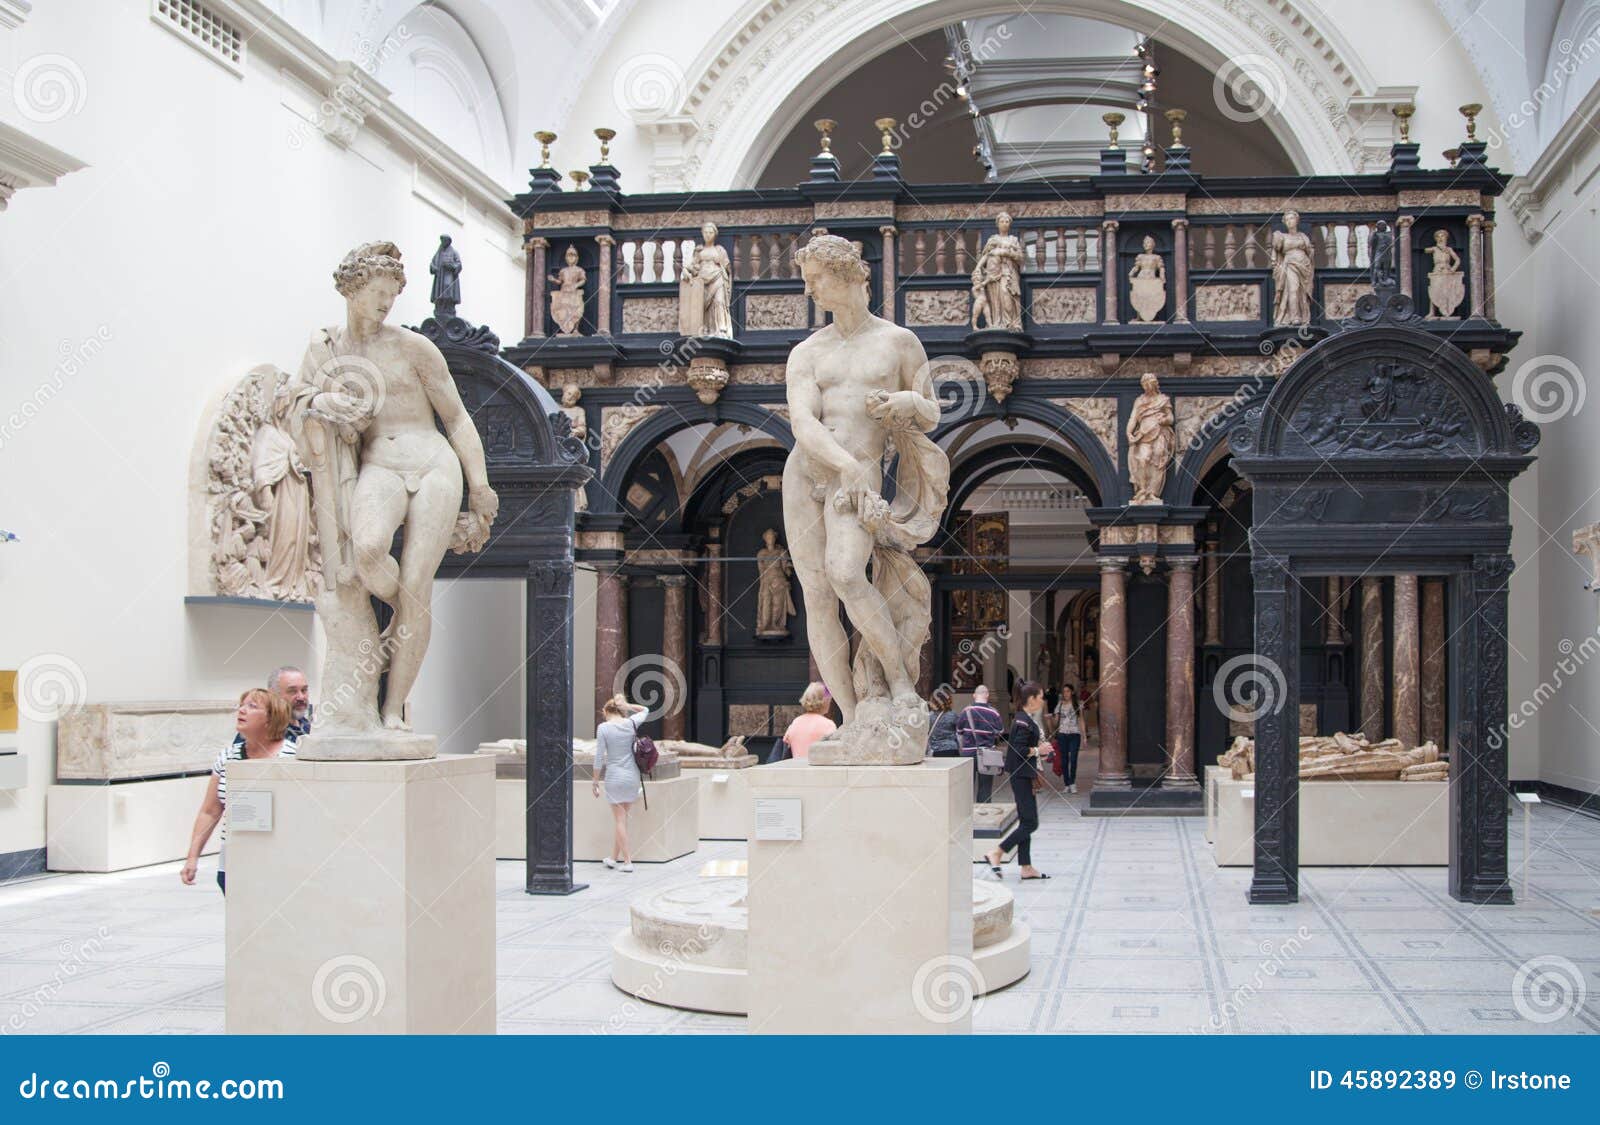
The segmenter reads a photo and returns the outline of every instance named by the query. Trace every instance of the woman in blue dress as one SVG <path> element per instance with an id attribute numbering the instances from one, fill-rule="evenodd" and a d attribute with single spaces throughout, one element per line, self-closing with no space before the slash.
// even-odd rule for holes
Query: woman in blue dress
<path id="1" fill-rule="evenodd" d="M 596 798 L 600 798 L 603 787 L 606 800 L 610 803 L 614 819 L 614 840 L 612 854 L 603 860 L 606 867 L 632 873 L 633 869 L 628 833 L 628 816 L 633 803 L 640 798 L 643 783 L 632 753 L 639 726 L 648 718 L 647 708 L 629 702 L 619 693 L 604 704 L 597 729 L 592 791 Z"/>

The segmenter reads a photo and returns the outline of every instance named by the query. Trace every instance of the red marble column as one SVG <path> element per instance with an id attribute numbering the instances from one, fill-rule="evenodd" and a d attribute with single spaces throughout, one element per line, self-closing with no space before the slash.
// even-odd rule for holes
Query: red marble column
<path id="1" fill-rule="evenodd" d="M 544 337 L 544 313 L 546 285 L 547 253 L 550 243 L 544 237 L 534 237 L 528 242 L 531 249 L 532 262 L 528 276 L 525 336 Z"/>
<path id="2" fill-rule="evenodd" d="M 1385 687 L 1383 651 L 1384 628 L 1381 578 L 1369 576 L 1361 580 L 1361 676 L 1359 700 L 1362 732 L 1373 742 L 1383 738 Z"/>
<path id="3" fill-rule="evenodd" d="M 1101 249 L 1104 283 L 1104 304 L 1102 324 L 1119 324 L 1118 297 L 1120 281 L 1117 264 L 1117 232 L 1119 225 L 1118 220 L 1103 220 L 1102 225 Z"/>
<path id="4" fill-rule="evenodd" d="M 1338 575 L 1326 578 L 1326 595 L 1324 617 L 1324 644 L 1335 645 L 1342 643 L 1343 636 L 1341 612 L 1342 600 L 1342 579 Z"/>
<path id="5" fill-rule="evenodd" d="M 1445 735 L 1445 667 L 1447 639 L 1445 629 L 1445 585 L 1442 579 L 1424 579 L 1421 584 L 1421 683 L 1420 694 L 1421 716 L 1421 737 L 1423 741 L 1431 740 L 1442 747 Z"/>
<path id="6" fill-rule="evenodd" d="M 1480 214 L 1468 215 L 1469 233 L 1469 257 L 1470 311 L 1471 316 L 1481 318 L 1485 315 L 1484 294 L 1485 284 L 1484 249 L 1484 238 L 1483 234 L 1484 216 Z"/>
<path id="7" fill-rule="evenodd" d="M 1486 218 L 1483 225 L 1484 273 L 1484 295 L 1485 315 L 1492 320 L 1496 318 L 1496 306 L 1495 299 L 1496 293 L 1493 236 L 1496 222 L 1491 218 Z"/>
<path id="8" fill-rule="evenodd" d="M 613 272 L 613 249 L 615 240 L 612 235 L 603 233 L 595 236 L 600 248 L 599 255 L 599 276 L 597 321 L 597 334 L 609 335 L 611 331 L 611 292 Z"/>
<path id="9" fill-rule="evenodd" d="M 1099 648 L 1100 654 L 1100 675 L 1098 698 L 1100 741 L 1098 774 L 1094 784 L 1100 788 L 1129 788 L 1131 781 L 1127 759 L 1126 730 L 1127 704 L 1125 570 L 1125 560 L 1103 556 L 1100 560 L 1101 605 Z"/>
<path id="10" fill-rule="evenodd" d="M 689 682 L 688 625 L 687 618 L 686 575 L 663 575 L 660 580 L 664 588 L 663 630 L 663 657 L 668 666 L 679 670 L 681 678 L 669 675 L 672 681 L 685 683 Z M 684 740 L 687 735 L 688 699 L 684 698 L 675 701 L 675 707 L 662 717 L 662 735 L 667 740 Z"/>
<path id="11" fill-rule="evenodd" d="M 1189 288 L 1188 273 L 1188 256 L 1187 233 L 1189 223 L 1186 218 L 1177 218 L 1172 220 L 1174 242 L 1173 247 L 1174 308 L 1173 323 L 1188 323 L 1187 306 Z"/>
<path id="12" fill-rule="evenodd" d="M 1194 746 L 1195 729 L 1194 652 L 1195 627 L 1194 616 L 1194 578 L 1197 558 L 1172 558 L 1170 564 L 1166 667 L 1166 692 L 1168 769 L 1162 783 L 1164 787 L 1175 788 L 1196 786 Z"/>
<path id="13" fill-rule="evenodd" d="M 595 696 L 597 717 L 601 706 L 622 687 L 615 682 L 627 657 L 627 576 L 612 567 L 601 566 L 597 574 L 595 673 Z"/>
<path id="14" fill-rule="evenodd" d="M 1412 259 L 1412 230 L 1415 220 L 1414 216 L 1402 215 L 1397 218 L 1396 224 L 1398 228 L 1397 252 L 1398 260 L 1398 283 L 1401 292 L 1408 296 L 1413 296 Z"/>
<path id="15" fill-rule="evenodd" d="M 898 323 L 896 312 L 897 265 L 896 246 L 896 228 L 890 224 L 879 227 L 882 238 L 882 260 L 881 264 L 882 282 L 882 318 L 893 323 Z"/>
<path id="16" fill-rule="evenodd" d="M 1204 598 L 1205 604 L 1205 629 L 1204 644 L 1221 646 L 1221 561 L 1217 542 L 1211 541 L 1207 546 Z"/>
<path id="17" fill-rule="evenodd" d="M 1419 596 L 1417 575 L 1403 574 L 1394 577 L 1393 678 L 1393 734 L 1407 749 L 1421 742 L 1420 733 Z"/>
<path id="18" fill-rule="evenodd" d="M 705 577 L 706 587 L 705 610 L 706 615 L 705 644 L 715 646 L 723 644 L 723 582 L 722 547 L 719 542 L 711 542 L 706 545 Z"/>

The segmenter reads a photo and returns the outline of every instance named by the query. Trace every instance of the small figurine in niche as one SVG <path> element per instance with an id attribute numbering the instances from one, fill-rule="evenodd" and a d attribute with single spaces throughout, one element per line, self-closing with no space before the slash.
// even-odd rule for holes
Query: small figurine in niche
<path id="1" fill-rule="evenodd" d="M 462 261 L 458 251 L 453 248 L 451 235 L 440 235 L 440 244 L 429 265 L 429 270 L 433 277 L 430 299 L 434 307 L 434 318 L 443 320 L 456 315 L 456 310 L 461 298 L 459 279 L 462 268 Z"/>
<path id="2" fill-rule="evenodd" d="M 1434 265 L 1428 276 L 1428 296 L 1430 308 L 1426 319 L 1453 318 L 1465 295 L 1465 285 L 1459 254 L 1449 245 L 1449 232 L 1441 227 L 1434 232 L 1434 245 L 1422 251 L 1430 257 Z"/>
<path id="3" fill-rule="evenodd" d="M 1142 241 L 1143 251 L 1136 256 L 1129 274 L 1131 302 L 1140 321 L 1148 323 L 1157 319 L 1165 308 L 1167 295 L 1164 261 L 1161 255 L 1155 252 L 1155 239 L 1147 234 Z"/>
<path id="4" fill-rule="evenodd" d="M 558 285 L 559 289 L 550 295 L 551 315 L 558 327 L 562 336 L 578 335 L 584 306 L 586 279 L 586 271 L 578 265 L 579 256 L 576 247 L 568 245 L 565 255 L 566 265 L 556 274 L 552 274 L 549 279 Z"/>
<path id="5" fill-rule="evenodd" d="M 793 574 L 793 566 L 786 548 L 778 544 L 778 532 L 769 527 L 762 534 L 764 545 L 756 554 L 758 573 L 758 596 L 756 636 L 762 638 L 784 638 L 790 635 L 786 620 L 797 613 L 792 597 L 791 579 Z"/>

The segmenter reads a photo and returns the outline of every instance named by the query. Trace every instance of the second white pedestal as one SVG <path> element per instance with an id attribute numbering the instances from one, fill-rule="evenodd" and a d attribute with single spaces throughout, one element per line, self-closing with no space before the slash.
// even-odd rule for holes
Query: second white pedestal
<path id="1" fill-rule="evenodd" d="M 971 998 L 981 987 L 973 960 L 970 770 L 964 762 L 940 758 L 906 766 L 821 766 L 791 761 L 754 771 L 748 782 L 759 826 L 766 801 L 799 801 L 800 840 L 763 840 L 758 827 L 749 843 L 749 1030 L 764 1033 L 959 1033 L 971 1031 Z M 765 806 L 765 811 L 792 811 L 795 806 Z"/>
<path id="2" fill-rule="evenodd" d="M 226 1026 L 228 1034 L 493 1034 L 496 1028 L 493 761 L 475 755 L 426 760 L 371 762 L 236 761 L 228 766 L 230 830 L 227 843 Z M 264 795 L 271 795 L 271 830 L 240 832 L 238 817 L 249 804 L 264 809 Z"/>
<path id="3" fill-rule="evenodd" d="M 210 775 L 110 784 L 51 784 L 46 795 L 47 868 L 52 871 L 77 872 L 108 872 L 183 859 L 187 853 L 194 819 L 209 784 Z M 216 852 L 217 840 L 214 835 L 206 854 Z"/>
<path id="4" fill-rule="evenodd" d="M 629 836 L 635 862 L 666 862 L 694 852 L 698 846 L 700 780 L 690 774 L 665 780 L 645 782 L 649 808 L 642 801 L 634 803 L 629 820 Z M 590 781 L 576 778 L 573 784 L 573 860 L 597 862 L 612 854 L 614 824 L 610 803 L 593 795 Z M 501 859 L 524 859 L 526 855 L 526 785 L 524 779 L 499 779 L 495 781 L 495 855 Z"/>

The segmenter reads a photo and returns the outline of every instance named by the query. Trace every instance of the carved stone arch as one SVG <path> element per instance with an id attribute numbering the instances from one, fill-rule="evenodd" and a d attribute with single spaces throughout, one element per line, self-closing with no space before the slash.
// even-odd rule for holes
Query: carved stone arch
<path id="1" fill-rule="evenodd" d="M 711 190 L 751 182 L 809 106 L 817 89 L 826 89 L 897 43 L 967 18 L 1015 11 L 1015 3 L 972 4 L 967 0 L 768 0 L 745 5 L 721 27 L 687 72 L 684 101 L 652 128 L 659 169 L 673 169 L 671 184 L 657 184 L 655 189 Z M 1267 76 L 1273 102 L 1265 120 L 1303 174 L 1346 174 L 1357 171 L 1362 146 L 1346 110 L 1350 97 L 1372 93 L 1376 86 L 1358 57 L 1315 5 L 1299 0 L 1220 4 L 1205 0 L 1042 0 L 1029 10 L 1099 18 L 1159 36 L 1209 68 L 1253 65 Z"/>
<path id="2" fill-rule="evenodd" d="M 663 438 L 678 430 L 706 423 L 731 422 L 748 425 L 769 434 L 787 449 L 794 445 L 792 432 L 787 421 L 774 412 L 756 404 L 723 400 L 713 407 L 684 403 L 668 403 L 639 420 L 606 461 L 600 477 L 600 495 L 591 505 L 591 514 L 616 513 L 621 511 L 618 500 L 636 463 Z"/>
<path id="3" fill-rule="evenodd" d="M 1229 437 L 1234 422 L 1242 418 L 1252 409 L 1264 404 L 1271 388 L 1269 384 L 1235 395 L 1234 401 L 1202 424 L 1192 443 L 1192 448 L 1180 450 L 1178 463 L 1164 490 L 1164 502 L 1178 506 L 1206 504 L 1202 491 L 1206 478 L 1222 459 L 1232 452 Z"/>
<path id="4" fill-rule="evenodd" d="M 1124 502 L 1126 487 L 1115 464 L 1102 442 L 1082 419 L 1048 401 L 1013 395 L 1001 406 L 988 399 L 977 412 L 963 411 L 961 418 L 941 422 L 931 436 L 937 444 L 962 426 L 977 420 L 1016 417 L 1031 419 L 1060 435 L 1079 455 L 1082 467 L 1089 475 L 1091 487 L 1084 490 L 1095 496 L 1101 505 L 1115 505 Z"/>
<path id="5" fill-rule="evenodd" d="M 1070 481 L 1085 493 L 1093 507 L 1100 504 L 1097 484 L 1088 471 L 1067 453 L 1035 439 L 1024 439 L 1016 442 L 983 445 L 952 467 L 948 502 L 943 523 L 950 524 L 963 504 L 979 486 L 999 474 L 1011 470 L 1031 468 L 1055 473 Z"/>

